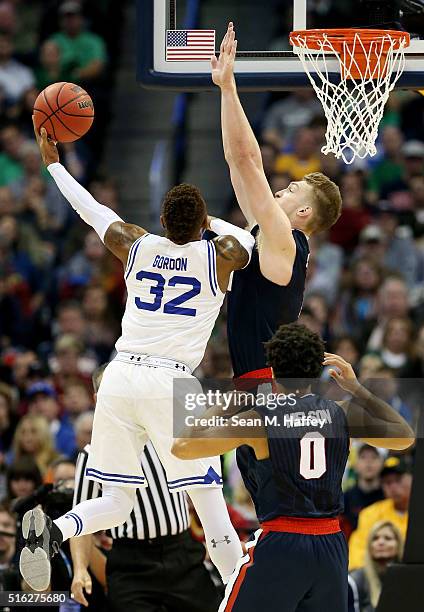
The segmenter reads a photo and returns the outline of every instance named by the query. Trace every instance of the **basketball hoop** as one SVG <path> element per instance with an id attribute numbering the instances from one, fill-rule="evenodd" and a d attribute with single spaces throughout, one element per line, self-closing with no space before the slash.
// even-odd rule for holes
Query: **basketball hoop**
<path id="1" fill-rule="evenodd" d="M 368 155 L 373 156 L 377 153 L 375 143 L 378 133 L 378 128 L 390 93 L 394 88 L 405 67 L 405 49 L 410 45 L 410 35 L 402 31 L 367 29 L 345 29 L 323 30 L 297 30 L 290 34 L 290 40 L 317 95 L 322 104 L 327 120 L 326 144 L 321 151 L 326 154 L 332 153 L 349 165 L 357 157 L 362 159 Z M 334 73 L 341 74 L 336 80 Z"/>

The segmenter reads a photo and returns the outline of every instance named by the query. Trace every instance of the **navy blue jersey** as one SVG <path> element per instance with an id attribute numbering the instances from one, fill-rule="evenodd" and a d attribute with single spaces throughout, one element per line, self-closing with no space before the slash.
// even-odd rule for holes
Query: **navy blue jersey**
<path id="1" fill-rule="evenodd" d="M 274 411 L 257 407 L 256 411 L 262 416 L 267 432 L 270 457 L 265 460 L 257 460 L 252 448 L 244 445 L 237 450 L 237 462 L 245 484 L 253 500 L 259 521 L 263 522 L 280 516 L 312 518 L 335 517 L 343 511 L 343 497 L 341 484 L 349 452 L 349 434 L 345 414 L 342 408 L 335 402 L 310 394 L 296 400 L 296 405 L 280 407 Z M 278 424 L 269 421 L 276 414 Z"/>
<path id="2" fill-rule="evenodd" d="M 254 248 L 250 262 L 245 268 L 234 273 L 231 290 L 228 296 L 228 340 L 234 375 L 238 377 L 248 372 L 265 368 L 267 364 L 263 343 L 269 341 L 280 325 L 292 323 L 298 319 L 302 306 L 304 293 L 307 263 L 309 252 L 308 242 L 304 233 L 298 230 L 293 230 L 293 235 L 296 245 L 296 253 L 291 280 L 287 286 L 280 286 L 266 279 L 260 271 L 259 254 L 257 248 Z M 256 237 L 260 227 L 255 226 L 251 233 Z"/>

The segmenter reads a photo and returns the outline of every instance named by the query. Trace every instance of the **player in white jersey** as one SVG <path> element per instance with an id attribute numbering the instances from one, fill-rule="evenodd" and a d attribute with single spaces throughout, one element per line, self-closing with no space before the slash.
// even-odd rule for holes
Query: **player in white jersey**
<path id="1" fill-rule="evenodd" d="M 36 133 L 43 160 L 62 193 L 82 218 L 95 229 L 105 244 L 123 263 L 128 296 L 122 324 L 122 334 L 116 345 L 117 355 L 107 367 L 98 393 L 89 460 L 86 470 L 87 477 L 102 483 L 103 497 L 83 502 L 54 522 L 37 507 L 24 516 L 22 527 L 26 544 L 20 555 L 20 569 L 25 580 L 35 591 L 48 588 L 50 577 L 50 559 L 64 540 L 120 525 L 128 519 L 134 505 L 136 489 L 147 485 L 139 457 L 147 440 L 151 439 L 165 469 L 169 487 L 173 491 L 187 489 L 204 530 L 210 556 L 226 582 L 242 553 L 240 542 L 230 520 L 222 492 L 220 461 L 218 457 L 189 461 L 178 460 L 171 453 L 173 438 L 173 386 L 176 379 L 189 380 L 200 385 L 190 373 L 201 361 L 232 272 L 247 265 L 254 241 L 250 234 L 221 220 L 210 220 L 210 227 L 219 236 L 211 242 L 201 240 L 201 232 L 209 226 L 206 205 L 197 188 L 186 184 L 175 187 L 165 197 L 161 219 L 167 237 L 156 236 L 137 226 L 125 223 L 114 211 L 100 204 L 74 180 L 60 163 L 56 145 L 48 141 L 44 128 L 41 136 Z"/>

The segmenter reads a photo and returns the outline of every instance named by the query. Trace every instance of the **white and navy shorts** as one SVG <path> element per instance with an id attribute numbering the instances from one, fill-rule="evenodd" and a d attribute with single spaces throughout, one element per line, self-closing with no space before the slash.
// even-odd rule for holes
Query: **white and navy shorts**
<path id="1" fill-rule="evenodd" d="M 86 477 L 104 484 L 138 488 L 148 486 L 139 458 L 148 439 L 152 442 L 165 470 L 170 491 L 209 487 L 222 487 L 221 463 L 219 457 L 215 457 L 192 460 L 181 460 L 171 454 L 173 439 L 173 382 L 175 377 L 185 376 L 197 381 L 191 374 L 164 367 L 156 367 L 120 361 L 119 355 L 105 369 L 97 397 L 90 453 L 86 469 Z"/>

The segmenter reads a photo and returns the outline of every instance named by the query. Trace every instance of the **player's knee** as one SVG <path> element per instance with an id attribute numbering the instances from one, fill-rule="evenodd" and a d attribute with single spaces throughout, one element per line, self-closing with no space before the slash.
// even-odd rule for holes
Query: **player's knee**
<path id="1" fill-rule="evenodd" d="M 112 500 L 116 509 L 116 514 L 118 523 L 122 523 L 126 521 L 131 513 L 134 507 L 136 496 L 136 490 L 131 487 L 116 487 L 104 485 L 103 488 L 103 497 L 107 497 Z"/>

